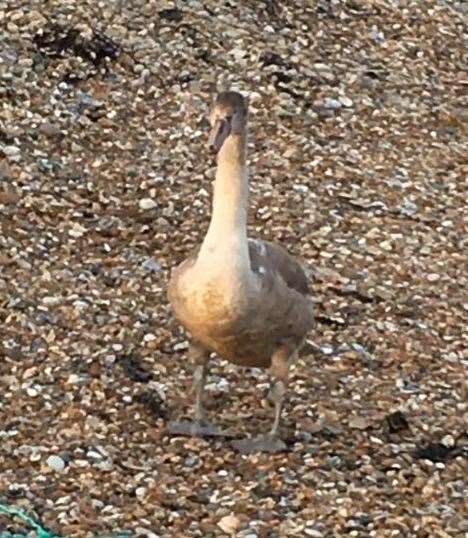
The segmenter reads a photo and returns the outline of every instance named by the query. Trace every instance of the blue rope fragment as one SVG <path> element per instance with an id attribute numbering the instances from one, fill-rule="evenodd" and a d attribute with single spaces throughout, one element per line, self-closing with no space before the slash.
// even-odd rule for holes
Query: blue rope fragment
<path id="1" fill-rule="evenodd" d="M 13 507 L 9 507 L 0 503 L 0 514 L 2 513 L 18 517 L 20 519 L 24 522 L 30 525 L 35 531 L 37 535 L 37 538 L 59 538 L 59 536 L 54 533 L 50 532 L 45 529 L 37 522 L 23 511 Z M 1 538 L 12 538 L 19 537 L 22 535 L 1 532 Z"/>

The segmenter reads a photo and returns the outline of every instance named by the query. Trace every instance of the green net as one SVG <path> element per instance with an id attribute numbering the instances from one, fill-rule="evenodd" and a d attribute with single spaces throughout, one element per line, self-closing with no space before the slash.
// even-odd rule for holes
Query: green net
<path id="1" fill-rule="evenodd" d="M 22 510 L 14 507 L 10 507 L 1 503 L 0 504 L 0 516 L 3 514 L 19 519 L 24 523 L 28 525 L 35 534 L 33 535 L 37 538 L 61 538 L 61 536 L 43 527 L 39 522 Z M 131 538 L 133 532 L 129 531 L 119 531 L 104 535 L 100 534 L 95 536 L 97 538 Z M 0 526 L 0 538 L 25 538 L 25 536 L 30 536 L 29 531 L 19 533 L 15 532 L 5 531 Z"/>
<path id="2" fill-rule="evenodd" d="M 35 531 L 37 538 L 59 538 L 58 535 L 47 530 L 43 527 L 35 520 L 26 513 L 19 509 L 12 507 L 7 506 L 0 503 L 0 514 L 6 514 L 20 519 Z M 12 533 L 5 531 L 0 531 L 0 538 L 24 538 L 24 534 L 18 534 Z"/>

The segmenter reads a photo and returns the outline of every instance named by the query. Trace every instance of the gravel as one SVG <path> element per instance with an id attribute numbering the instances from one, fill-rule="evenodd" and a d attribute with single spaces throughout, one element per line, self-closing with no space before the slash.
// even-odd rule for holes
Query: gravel
<path id="1" fill-rule="evenodd" d="M 120 2 L 3 0 L 0 10 L 0 505 L 25 512 L 59 536 L 83 538 L 107 534 L 165 537 L 397 537 L 440 538 L 465 536 L 467 387 L 466 224 L 466 3 L 429 0 L 202 2 Z M 293 367 L 283 431 L 289 449 L 284 454 L 240 456 L 222 439 L 203 440 L 168 436 L 166 422 L 189 415 L 192 366 L 187 359 L 187 337 L 170 313 L 165 293 L 169 272 L 199 244 L 208 226 L 214 162 L 206 152 L 207 110 L 213 91 L 229 87 L 250 94 L 251 235 L 279 241 L 306 263 L 316 308 L 317 327 L 309 336 L 311 351 Z M 268 374 L 214 361 L 209 377 L 208 410 L 217 423 L 240 437 L 267 429 L 273 411 L 261 403 Z M 0 532 L 24 533 L 32 528 L 12 511 L 0 510 Z"/>

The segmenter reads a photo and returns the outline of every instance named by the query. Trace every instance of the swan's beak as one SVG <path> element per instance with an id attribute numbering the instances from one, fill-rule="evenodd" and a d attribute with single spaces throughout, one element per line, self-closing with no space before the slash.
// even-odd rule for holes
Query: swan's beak
<path id="1" fill-rule="evenodd" d="M 208 142 L 209 147 L 214 153 L 218 153 L 231 131 L 230 121 L 224 119 L 217 120 L 212 129 Z"/>

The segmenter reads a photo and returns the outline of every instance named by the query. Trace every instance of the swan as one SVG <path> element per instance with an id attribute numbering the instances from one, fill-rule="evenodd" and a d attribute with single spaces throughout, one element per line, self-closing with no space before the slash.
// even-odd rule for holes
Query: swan
<path id="1" fill-rule="evenodd" d="M 279 244 L 247 237 L 247 223 L 249 181 L 246 161 L 247 145 L 248 101 L 239 93 L 227 90 L 217 96 L 210 113 L 211 134 L 208 147 L 218 155 L 210 225 L 199 250 L 173 270 L 168 287 L 168 296 L 174 315 L 192 337 L 188 355 L 196 364 L 193 382 L 195 401 L 193 422 L 171 422 L 168 427 L 171 433 L 201 436 L 223 434 L 218 428 L 206 421 L 203 405 L 203 393 L 207 372 L 207 363 L 212 351 L 238 366 L 270 368 L 272 380 L 269 396 L 274 403 L 275 411 L 272 427 L 268 434 L 232 442 L 234 447 L 245 454 L 257 451 L 277 452 L 286 448 L 279 434 L 281 412 L 288 381 L 288 370 L 304 343 L 307 334 L 313 325 L 313 312 L 306 275 L 300 264 Z"/>

